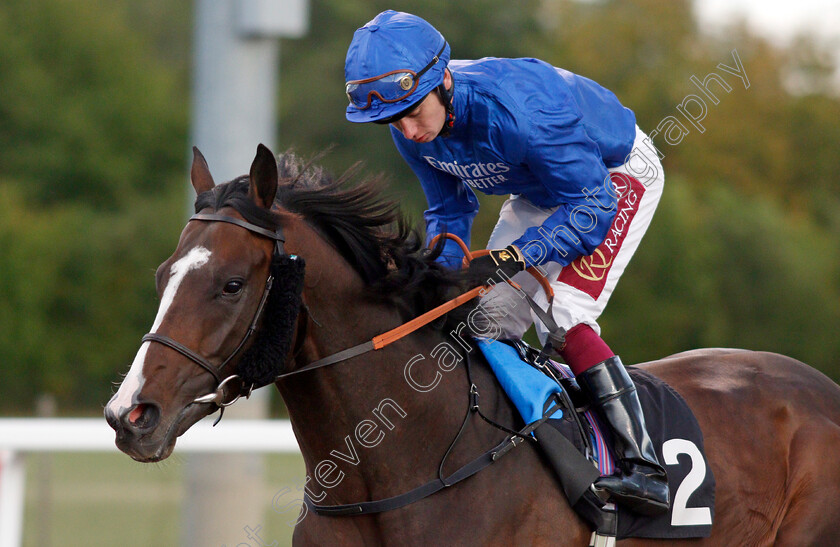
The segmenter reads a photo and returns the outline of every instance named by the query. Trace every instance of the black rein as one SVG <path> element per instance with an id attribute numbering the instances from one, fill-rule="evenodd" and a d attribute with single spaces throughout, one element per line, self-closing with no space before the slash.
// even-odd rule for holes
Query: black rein
<path id="1" fill-rule="evenodd" d="M 380 500 L 330 506 L 316 505 L 306 494 L 304 502 L 318 514 L 334 516 L 371 514 L 395 509 L 415 502 L 470 477 L 491 464 L 530 437 L 530 432 L 547 419 L 549 415 L 517 432 L 500 426 L 490 420 L 491 424 L 510 433 L 502 442 L 488 450 L 447 477 L 442 476 L 443 464 L 459 439 L 471 415 L 476 412 L 480 415 L 477 389 L 470 376 L 468 356 L 466 362 L 468 380 L 471 385 L 469 406 L 461 428 L 441 462 L 438 477 L 406 493 Z M 240 377 L 235 374 L 222 379 L 222 371 L 231 359 L 236 356 L 256 329 L 273 284 L 273 276 L 269 273 L 261 300 L 246 334 L 233 352 L 217 367 L 196 352 L 169 337 L 155 333 L 143 335 L 142 342 L 157 342 L 178 352 L 213 375 L 217 384 L 213 392 L 195 399 L 192 403 L 214 403 L 222 410 L 215 424 L 221 419 L 225 407 L 234 403 L 241 397 L 242 393 L 230 402 L 225 402 L 224 388 L 228 382 Z M 279 227 L 276 233 L 239 219 L 217 214 L 199 213 L 192 216 L 190 220 L 225 222 L 239 226 L 251 232 L 275 241 L 275 256 L 285 255 L 284 245 L 285 239 Z M 374 349 L 372 342 L 367 342 L 312 363 L 298 370 L 279 375 L 277 379 L 293 374 L 311 370 L 343 361 Z M 246 398 L 255 386 L 251 385 L 247 391 Z"/>

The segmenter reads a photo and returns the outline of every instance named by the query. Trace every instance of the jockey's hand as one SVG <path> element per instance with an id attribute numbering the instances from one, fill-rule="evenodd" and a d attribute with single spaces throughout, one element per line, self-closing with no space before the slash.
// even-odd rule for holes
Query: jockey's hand
<path id="1" fill-rule="evenodd" d="M 486 283 L 487 281 L 502 282 L 520 272 L 526 269 L 526 263 L 523 255 L 519 249 L 514 245 L 510 245 L 504 249 L 498 249 L 490 250 L 489 254 L 475 258 L 469 263 L 469 277 L 478 283 Z"/>

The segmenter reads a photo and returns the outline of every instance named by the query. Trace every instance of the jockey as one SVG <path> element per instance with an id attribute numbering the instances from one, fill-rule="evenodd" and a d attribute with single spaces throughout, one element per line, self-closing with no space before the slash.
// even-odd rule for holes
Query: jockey
<path id="1" fill-rule="evenodd" d="M 423 18 L 389 9 L 356 31 L 345 59 L 347 118 L 350 122 L 388 124 L 398 150 L 417 176 L 429 203 L 425 216 L 428 238 L 444 232 L 456 234 L 469 245 L 471 225 L 479 206 L 473 190 L 496 195 L 509 195 L 487 245 L 491 254 L 473 260 L 469 270 L 493 282 L 510 276 L 544 308 L 549 302 L 525 268 L 536 265 L 550 281 L 555 293 L 552 311 L 559 326 L 566 330 L 564 347 L 556 348 L 575 375 L 578 382 L 612 432 L 619 468 L 618 474 L 597 480 L 594 487 L 608 492 L 617 501 L 641 513 L 658 514 L 668 510 L 669 496 L 666 474 L 655 453 L 633 383 L 620 360 L 600 337 L 599 317 L 650 222 L 662 192 L 664 177 L 656 150 L 636 124 L 634 112 L 622 106 L 614 94 L 590 80 L 535 59 L 450 60 L 450 47 L 442 35 Z M 531 311 L 507 283 L 497 282 L 481 303 L 498 318 L 505 338 L 521 338 L 534 321 Z M 455 243 L 448 241 L 439 260 L 457 269 L 463 256 Z M 545 342 L 545 327 L 537 320 L 538 336 Z"/>

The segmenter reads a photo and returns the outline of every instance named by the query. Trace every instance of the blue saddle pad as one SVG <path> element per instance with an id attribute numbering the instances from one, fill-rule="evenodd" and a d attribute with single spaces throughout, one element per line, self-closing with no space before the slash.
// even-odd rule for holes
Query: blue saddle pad
<path id="1" fill-rule="evenodd" d="M 562 392 L 561 387 L 550 378 L 523 361 L 515 348 L 505 343 L 480 338 L 478 345 L 489 363 L 496 377 L 527 425 L 542 418 L 544 404 L 552 394 Z M 562 410 L 558 408 L 551 416 L 555 419 L 560 419 L 563 415 Z"/>
<path id="2" fill-rule="evenodd" d="M 550 377 L 524 362 L 516 349 L 505 343 L 488 339 L 477 339 L 478 345 L 491 367 L 497 379 L 519 412 L 526 424 L 539 420 L 543 415 L 544 402 L 553 394 L 562 391 L 561 386 Z M 595 452 L 593 456 L 598 465 L 600 475 L 611 475 L 615 469 L 613 459 L 603 435 L 600 426 L 592 413 L 588 410 L 584 415 L 591 428 L 590 440 Z M 557 374 L 565 378 L 573 378 L 572 374 L 568 367 L 553 361 L 548 361 Z M 552 414 L 551 419 L 559 419 L 563 417 L 563 411 L 558 409 Z"/>

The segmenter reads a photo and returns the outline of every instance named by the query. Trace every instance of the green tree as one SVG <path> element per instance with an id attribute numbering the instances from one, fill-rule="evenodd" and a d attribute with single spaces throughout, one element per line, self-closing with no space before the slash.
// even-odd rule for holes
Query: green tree
<path id="1" fill-rule="evenodd" d="M 4 175 L 20 183 L 29 202 L 43 204 L 76 202 L 111 210 L 130 203 L 138 192 L 160 191 L 166 179 L 160 175 L 182 167 L 186 122 L 185 91 L 177 87 L 175 74 L 149 53 L 142 35 L 131 26 L 125 11 L 106 1 L 7 0 L 0 7 L 0 124 L 0 162 Z"/>
<path id="2" fill-rule="evenodd" d="M 694 128 L 677 146 L 655 139 L 665 156 L 666 189 L 651 228 L 601 321 L 606 338 L 630 362 L 703 346 L 734 346 L 785 352 L 839 377 L 835 326 L 840 318 L 840 187 L 834 179 L 840 167 L 840 99 L 831 77 L 837 69 L 824 44 L 805 36 L 786 48 L 772 45 L 739 23 L 713 35 L 699 29 L 689 0 L 524 1 L 478 0 L 467 2 L 405 0 L 397 8 L 424 16 L 446 35 L 455 58 L 535 56 L 603 83 L 635 112 L 640 126 L 649 133 L 690 94 L 699 94 L 690 77 L 702 79 L 737 52 L 750 80 L 749 89 L 729 75 L 732 92 L 719 91 L 720 104 L 708 104 L 702 132 Z M 61 406 L 97 410 L 110 393 L 107 385 L 126 369 L 157 308 L 152 272 L 173 248 L 183 221 L 192 28 L 191 1 L 7 0 L 0 5 L 0 269 L 4 280 L 0 293 L 0 409 L 28 409 L 35 394 L 45 390 L 59 394 Z M 387 173 L 393 193 L 418 222 L 426 203 L 414 176 L 396 152 L 386 129 L 346 123 L 343 62 L 354 30 L 391 5 L 381 0 L 310 0 L 310 34 L 299 40 L 282 40 L 278 120 L 281 145 L 309 157 L 330 148 L 320 162 L 336 173 L 362 159 L 367 173 Z M 479 196 L 483 207 L 474 229 L 473 248 L 480 248 L 491 232 L 501 198 Z"/>
<path id="3" fill-rule="evenodd" d="M 152 273 L 174 244 L 183 215 L 186 118 L 186 92 L 176 84 L 183 76 L 162 60 L 133 25 L 125 8 L 99 0 L 80 1 L 10 0 L 0 5 L 0 151 L 0 270 L 3 274 L 0 303 L 0 409 L 29 409 L 36 394 L 46 390 L 59 396 L 60 407 L 97 409 L 109 396 L 108 385 L 130 360 L 153 314 L 156 304 Z"/>
<path id="4" fill-rule="evenodd" d="M 773 199 L 759 198 L 749 200 L 725 184 L 702 190 L 680 177 L 671 177 L 649 234 L 623 277 L 601 323 L 613 347 L 631 361 L 647 360 L 688 349 L 703 347 L 735 347 L 783 353 L 817 366 L 837 379 L 840 373 L 835 357 L 840 349 L 840 342 L 834 333 L 840 321 L 840 250 L 836 238 L 807 217 L 790 215 Z"/>
<path id="5" fill-rule="evenodd" d="M 110 396 L 109 383 L 118 379 L 116 372 L 124 372 L 139 344 L 139 336 L 150 326 L 156 306 L 154 272 L 157 265 L 174 246 L 182 219 L 182 188 L 167 192 L 161 199 L 141 201 L 129 210 L 109 213 L 93 210 L 83 205 L 22 207 L 22 193 L 10 184 L 2 184 L 0 190 L 0 269 L 5 274 L 0 290 L 0 354 L 4 357 L 0 371 L 0 409 L 27 408 L 38 394 L 45 391 L 57 395 L 61 407 L 77 409 L 96 408 Z"/>

